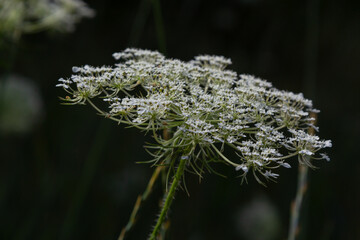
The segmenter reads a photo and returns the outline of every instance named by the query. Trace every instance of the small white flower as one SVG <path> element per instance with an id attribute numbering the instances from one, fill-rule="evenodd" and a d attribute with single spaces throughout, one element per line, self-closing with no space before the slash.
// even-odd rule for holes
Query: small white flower
<path id="1" fill-rule="evenodd" d="M 70 88 L 69 87 L 69 85 L 62 83 L 61 84 L 57 84 L 56 87 L 62 87 L 66 89 Z"/>
<path id="2" fill-rule="evenodd" d="M 280 175 L 278 174 L 273 173 L 270 171 L 266 170 L 264 174 L 265 177 L 270 178 L 275 178 L 275 179 Z"/>
<path id="3" fill-rule="evenodd" d="M 280 165 L 286 168 L 291 168 L 291 165 L 285 162 L 284 163 L 280 163 Z"/>
<path id="4" fill-rule="evenodd" d="M 328 161 L 329 163 L 330 159 L 327 154 L 323 153 L 320 153 L 321 157 L 327 161 Z"/>
<path id="5" fill-rule="evenodd" d="M 302 149 L 304 150 L 299 151 L 299 154 L 308 155 L 309 156 L 314 155 L 314 153 L 306 149 Z"/>
<path id="6" fill-rule="evenodd" d="M 248 167 L 242 164 L 243 165 L 240 165 L 236 166 L 235 170 L 237 171 L 241 170 L 245 172 L 243 173 L 247 173 L 249 169 L 248 168 Z"/>

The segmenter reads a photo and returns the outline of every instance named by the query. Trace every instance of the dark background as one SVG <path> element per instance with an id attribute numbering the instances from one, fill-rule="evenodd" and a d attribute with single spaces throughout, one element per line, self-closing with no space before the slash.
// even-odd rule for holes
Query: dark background
<path id="1" fill-rule="evenodd" d="M 90 106 L 62 106 L 57 96 L 65 96 L 63 90 L 55 87 L 59 78 L 71 76 L 71 67 L 87 64 L 96 66 L 115 64 L 111 54 L 131 46 L 161 51 L 168 57 L 187 61 L 200 54 L 222 55 L 231 58 L 234 64 L 229 68 L 241 73 L 249 73 L 272 82 L 275 87 L 295 92 L 304 92 L 305 97 L 313 99 L 315 107 L 321 110 L 318 121 L 321 138 L 333 140 L 333 147 L 327 151 L 332 161 L 317 163 L 318 169 L 310 171 L 310 182 L 303 211 L 301 239 L 360 239 L 360 188 L 359 138 L 360 134 L 360 83 L 360 1 L 315 0 L 301 1 L 275 0 L 224 0 L 220 1 L 190 0 L 159 1 L 159 6 L 150 1 L 86 0 L 97 13 L 94 18 L 83 20 L 72 34 L 56 34 L 42 33 L 24 36 L 18 46 L 13 72 L 32 79 L 40 89 L 44 113 L 38 124 L 27 134 L 0 134 L 0 239 L 116 239 L 129 217 L 137 195 L 143 192 L 152 172 L 149 165 L 134 162 L 151 159 L 142 148 L 146 137 L 135 129 L 126 128 L 96 115 Z M 266 200 L 275 210 L 280 228 L 272 239 L 287 239 L 290 203 L 295 196 L 297 175 L 297 168 L 281 169 L 278 183 L 269 183 L 267 189 L 250 179 L 248 184 L 240 185 L 240 179 L 234 177 L 233 168 L 222 167 L 219 171 L 230 176 L 226 179 L 208 173 L 200 184 L 195 176 L 187 176 L 190 197 L 183 191 L 178 192 L 171 211 L 171 225 L 168 235 L 170 239 L 263 239 L 246 237 L 237 223 L 242 208 L 258 198 Z M 146 239 L 154 223 L 162 193 L 161 184 L 156 183 L 152 194 L 141 210 L 137 224 L 127 239 Z"/>

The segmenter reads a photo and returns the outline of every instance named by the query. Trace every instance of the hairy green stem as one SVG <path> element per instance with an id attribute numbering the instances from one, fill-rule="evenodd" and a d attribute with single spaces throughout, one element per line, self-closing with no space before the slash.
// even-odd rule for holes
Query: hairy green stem
<path id="1" fill-rule="evenodd" d="M 164 221 L 166 217 L 168 211 L 170 207 L 176 191 L 179 185 L 181 177 L 182 177 L 185 169 L 185 166 L 187 159 L 181 159 L 177 169 L 176 173 L 172 182 L 171 185 L 169 192 L 165 195 L 164 202 L 160 215 L 154 228 L 149 238 L 149 240 L 156 240 L 157 236 Z"/>

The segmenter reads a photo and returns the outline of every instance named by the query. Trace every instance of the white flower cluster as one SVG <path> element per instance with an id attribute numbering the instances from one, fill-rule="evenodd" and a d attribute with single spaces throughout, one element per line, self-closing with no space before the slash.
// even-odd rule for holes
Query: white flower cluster
<path id="1" fill-rule="evenodd" d="M 232 61 L 223 57 L 202 55 L 189 62 L 184 62 L 174 59 L 167 59 L 158 52 L 138 49 L 127 49 L 122 52 L 112 55 L 121 62 L 112 67 L 96 67 L 86 66 L 73 68 L 74 75 L 67 79 L 60 79 L 59 87 L 63 87 L 70 95 L 63 100 L 70 104 L 83 104 L 88 102 L 100 113 L 106 117 L 153 133 L 156 144 L 150 146 L 155 164 L 174 165 L 174 161 L 186 157 L 188 162 L 187 167 L 200 175 L 207 169 L 211 171 L 210 162 L 223 162 L 232 166 L 244 177 L 251 171 L 260 183 L 257 173 L 268 179 L 277 178 L 278 174 L 271 172 L 281 166 L 289 169 L 290 164 L 285 161 L 297 155 L 300 162 L 312 166 L 311 159 L 329 159 L 324 153 L 316 154 L 323 148 L 331 147 L 331 140 L 320 140 L 318 136 L 310 135 L 304 131 L 313 126 L 314 119 L 308 113 L 318 111 L 312 108 L 312 102 L 301 95 L 276 89 L 268 82 L 249 75 L 237 75 L 234 71 L 224 69 Z M 161 137 L 159 131 L 164 129 L 172 132 L 169 140 Z M 92 99 L 96 97 L 103 102 L 95 103 Z M 238 156 L 230 161 L 229 155 Z"/>

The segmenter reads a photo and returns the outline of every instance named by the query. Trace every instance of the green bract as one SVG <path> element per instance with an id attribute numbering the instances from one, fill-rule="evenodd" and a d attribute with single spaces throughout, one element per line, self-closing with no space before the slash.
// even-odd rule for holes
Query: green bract
<path id="1" fill-rule="evenodd" d="M 169 166 L 170 171 L 182 161 L 186 162 L 185 168 L 201 176 L 206 170 L 213 171 L 211 162 L 221 162 L 235 168 L 244 179 L 249 172 L 253 173 L 257 181 L 261 182 L 261 176 L 266 179 L 273 179 L 279 177 L 273 170 L 279 167 L 291 167 L 287 160 L 297 155 L 300 162 L 312 166 L 311 159 L 329 159 L 325 154 L 318 154 L 319 150 L 331 146 L 331 140 L 320 140 L 318 136 L 306 134 L 308 127 L 317 128 L 311 124 L 314 119 L 308 115 L 318 110 L 313 109 L 311 101 L 306 99 L 302 95 L 276 89 L 268 82 L 249 75 L 240 75 L 226 68 L 232 61 L 223 57 L 202 55 L 189 62 L 166 58 L 158 52 L 138 49 L 127 49 L 113 55 L 120 62 L 113 66 L 93 67 L 87 65 L 73 68 L 74 75 L 67 79 L 60 79 L 60 85 L 70 95 L 63 99 L 67 104 L 90 104 L 104 117 L 153 133 L 154 143 L 147 148 L 153 157 L 152 164 Z M 162 129 L 170 132 L 167 138 L 162 137 Z"/>

